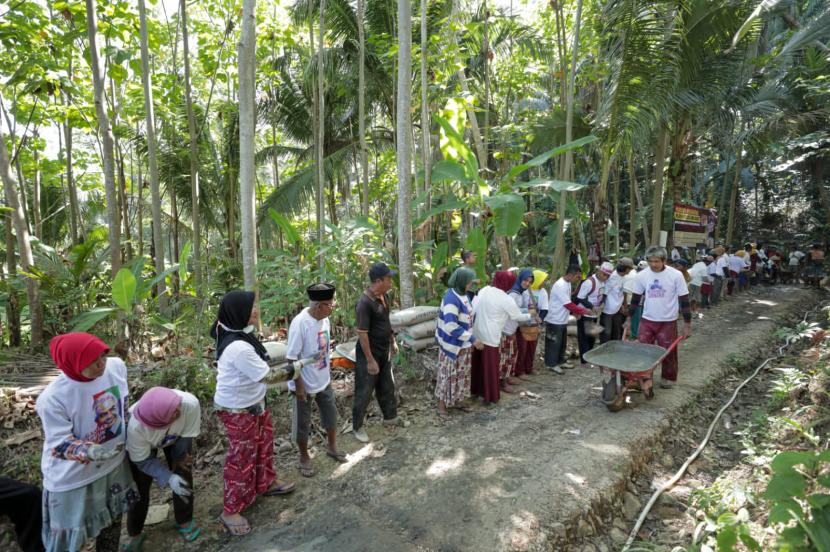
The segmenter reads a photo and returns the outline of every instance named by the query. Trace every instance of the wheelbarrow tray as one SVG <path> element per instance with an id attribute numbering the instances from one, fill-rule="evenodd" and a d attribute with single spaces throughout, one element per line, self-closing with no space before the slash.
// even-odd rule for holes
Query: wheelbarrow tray
<path id="1" fill-rule="evenodd" d="M 666 352 L 666 349 L 659 346 L 629 341 L 619 341 L 615 340 L 604 343 L 584 354 L 584 359 L 589 363 L 606 368 L 623 372 L 643 372 L 653 368 Z"/>

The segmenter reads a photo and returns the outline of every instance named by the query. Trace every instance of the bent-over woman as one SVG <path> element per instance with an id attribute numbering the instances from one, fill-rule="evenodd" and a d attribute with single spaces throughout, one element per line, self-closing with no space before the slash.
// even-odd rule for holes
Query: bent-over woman
<path id="1" fill-rule="evenodd" d="M 127 514 L 127 529 L 130 540 L 123 548 L 128 552 L 140 550 L 146 535 L 143 530 L 149 506 L 151 482 L 155 481 L 162 488 L 170 488 L 173 493 L 173 506 L 177 530 L 185 541 L 192 542 L 199 536 L 201 530 L 193 520 L 192 440 L 200 434 L 200 407 L 198 399 L 190 393 L 161 387 L 152 387 L 130 409 L 131 416 L 127 428 L 127 449 L 132 473 L 138 489 L 140 500 Z M 165 462 L 158 458 L 156 453 L 160 449 L 164 452 Z"/>
<path id="2" fill-rule="evenodd" d="M 122 516 L 138 498 L 124 450 L 127 432 L 125 414 L 128 403 L 127 367 L 120 358 L 107 358 L 108 346 L 95 336 L 85 333 L 69 333 L 52 338 L 49 352 L 62 373 L 47 387 L 37 400 L 36 409 L 42 423 L 45 436 L 41 462 L 43 477 L 43 541 L 47 552 L 73 552 L 81 549 L 88 539 L 95 538 L 97 552 L 114 552 L 118 549 Z"/>

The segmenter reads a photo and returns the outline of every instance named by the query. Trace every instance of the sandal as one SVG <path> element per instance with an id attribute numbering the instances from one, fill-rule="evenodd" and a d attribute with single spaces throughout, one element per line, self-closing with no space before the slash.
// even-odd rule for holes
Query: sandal
<path id="1" fill-rule="evenodd" d="M 286 482 L 263 493 L 263 496 L 269 497 L 273 496 L 277 496 L 289 494 L 295 491 L 296 487 L 295 483 Z"/>
<path id="2" fill-rule="evenodd" d="M 187 542 L 192 542 L 197 539 L 200 534 L 202 529 L 196 526 L 195 521 L 191 519 L 191 522 L 185 526 L 180 525 L 176 522 L 175 526 L 177 530 L 181 535 L 183 539 Z"/>
<path id="3" fill-rule="evenodd" d="M 338 451 L 336 453 L 331 451 L 327 449 L 326 451 L 326 455 L 334 460 L 339 463 L 347 463 L 347 456 L 345 453 Z"/>
<path id="4" fill-rule="evenodd" d="M 220 515 L 217 519 L 224 527 L 224 532 L 232 536 L 242 536 L 246 535 L 251 532 L 251 527 L 247 520 L 243 523 L 234 524 L 227 521 Z"/>
<path id="5" fill-rule="evenodd" d="M 125 543 L 121 545 L 121 550 L 125 552 L 141 552 L 147 534 L 143 533 L 138 536 L 133 538 L 129 543 Z"/>
<path id="6" fill-rule="evenodd" d="M 312 477 L 317 473 L 312 465 L 306 466 L 299 464 L 298 469 L 302 477 L 308 478 Z"/>

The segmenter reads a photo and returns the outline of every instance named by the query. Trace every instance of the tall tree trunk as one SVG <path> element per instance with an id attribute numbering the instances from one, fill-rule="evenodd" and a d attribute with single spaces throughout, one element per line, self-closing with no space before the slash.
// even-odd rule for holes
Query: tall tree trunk
<path id="1" fill-rule="evenodd" d="M 153 251 L 154 263 L 157 276 L 165 271 L 165 251 L 162 233 L 162 212 L 157 160 L 157 152 L 152 85 L 152 76 L 150 71 L 149 62 L 148 34 L 146 16 L 145 0 L 138 0 L 140 27 L 140 41 L 142 72 L 142 79 L 145 113 L 147 150 L 148 154 L 148 169 L 151 192 L 151 207 L 152 219 Z M 166 314 L 167 308 L 166 284 L 162 277 L 157 285 L 157 294 L 160 311 Z"/>
<path id="2" fill-rule="evenodd" d="M 128 260 L 132 259 L 133 255 L 129 222 L 129 205 L 127 201 L 126 181 L 124 163 L 124 157 L 119 138 L 113 135 L 114 153 L 114 160 L 115 164 L 118 205 L 117 209 L 121 225 L 120 230 L 121 234 L 124 238 L 124 246 L 125 244 L 124 258 Z M 110 74 L 108 78 L 110 94 L 112 105 L 112 113 L 111 126 L 117 128 L 118 124 L 119 104 L 114 80 Z M 105 44 L 108 51 L 110 46 L 108 39 Z"/>
<path id="3" fill-rule="evenodd" d="M 628 157 L 629 195 L 629 249 L 634 249 L 637 245 L 638 242 L 636 234 L 636 190 L 638 185 L 636 177 L 633 153 L 630 153 Z"/>
<path id="4" fill-rule="evenodd" d="M 189 40 L 186 0 L 180 0 L 180 4 L 183 44 L 184 71 L 186 100 L 190 149 L 190 172 L 192 215 L 192 233 L 193 237 L 192 244 L 194 275 L 194 287 L 198 298 L 202 292 L 202 272 L 201 251 L 202 247 L 200 209 L 199 155 L 197 130 L 193 106 L 190 63 Z"/>
<path id="5" fill-rule="evenodd" d="M 19 347 L 21 343 L 21 332 L 19 300 L 17 292 L 13 285 L 9 285 L 8 292 L 8 297 L 6 303 L 6 315 L 8 324 L 9 336 L 9 347 Z M 15 249 L 15 238 L 12 226 L 12 217 L 11 213 L 6 213 L 5 218 L 5 231 L 6 261 L 9 284 L 15 279 L 17 272 Z"/>
<path id="6" fill-rule="evenodd" d="M 741 174 L 743 163 L 742 144 L 739 144 L 736 153 L 736 159 L 735 174 L 732 181 L 729 204 L 729 213 L 727 221 L 727 227 L 726 240 L 727 244 L 732 244 L 735 225 L 735 219 L 741 181 Z"/>
<path id="7" fill-rule="evenodd" d="M 247 290 L 256 290 L 256 270 L 257 260 L 255 214 L 255 193 L 256 179 L 254 162 L 255 148 L 255 106 L 256 0 L 243 0 L 242 25 L 240 39 L 238 46 L 239 132 L 240 176 L 240 205 L 244 285 Z"/>
<path id="8" fill-rule="evenodd" d="M 619 191 L 622 174 L 621 166 L 617 166 L 616 171 L 613 188 L 613 196 L 614 226 L 616 232 L 615 237 L 615 253 L 618 259 L 619 258 L 620 252 L 620 244 L 621 232 L 619 223 L 620 219 L 619 215 L 620 207 L 620 195 Z"/>
<path id="9" fill-rule="evenodd" d="M 427 0 L 420 0 L 420 70 L 421 92 L 421 136 L 422 142 L 421 147 L 424 191 L 428 196 L 431 192 L 431 146 L 430 141 L 431 123 L 428 100 L 428 78 L 427 71 L 428 49 L 428 33 Z M 430 225 L 431 221 L 426 223 Z"/>
<path id="10" fill-rule="evenodd" d="M 572 51 L 572 64 L 568 82 L 566 102 L 566 115 L 565 142 L 569 143 L 573 138 L 573 111 L 575 80 L 575 71 L 579 47 L 579 33 L 583 0 L 578 0 Z M 569 257 L 565 247 L 564 227 L 567 216 L 567 203 L 568 193 L 563 191 L 559 193 L 557 225 L 557 230 L 552 271 L 552 277 L 555 278 L 564 273 Z M 568 181 L 573 178 L 573 152 L 569 150 L 565 154 L 564 162 L 561 168 L 560 179 Z M 575 220 L 574 225 L 579 226 L 579 222 Z M 563 61 L 563 72 L 565 66 Z"/>
<path id="11" fill-rule="evenodd" d="M 64 132 L 66 169 L 66 183 L 70 207 L 70 232 L 73 245 L 77 245 L 79 241 L 80 232 L 79 234 L 80 218 L 77 191 L 74 180 L 73 163 L 73 134 L 71 121 L 68 117 L 62 127 Z M 61 97 L 65 108 L 71 105 L 71 94 L 69 90 L 65 90 Z M 71 81 L 73 77 L 73 66 L 71 56 L 70 56 L 68 68 L 68 77 Z"/>
<path id="12" fill-rule="evenodd" d="M 99 133 L 102 140 L 102 149 L 104 180 L 107 206 L 108 232 L 111 251 L 111 270 L 113 278 L 121 267 L 120 220 L 118 205 L 118 198 L 115 179 L 114 142 L 112 130 L 107 112 L 104 83 L 104 72 L 100 62 L 97 41 L 97 25 L 96 4 L 95 0 L 85 0 L 86 8 L 86 16 L 90 61 L 94 91 L 94 100 Z"/>
<path id="13" fill-rule="evenodd" d="M 659 243 L 661 229 L 662 225 L 663 189 L 665 160 L 667 145 L 667 130 L 665 125 L 661 125 L 658 136 L 658 142 L 656 147 L 655 160 L 655 183 L 653 193 L 652 210 L 652 234 L 651 245 L 655 245 Z"/>
<path id="14" fill-rule="evenodd" d="M 359 42 L 358 91 L 358 112 L 359 124 L 361 180 L 362 210 L 362 214 L 365 218 L 369 216 L 368 156 L 366 138 L 366 122 L 365 99 L 366 92 L 365 75 L 365 31 L 364 27 L 365 11 L 365 0 L 357 0 L 357 18 Z"/>
<path id="15" fill-rule="evenodd" d="M 136 223 L 138 238 L 138 249 L 137 253 L 138 257 L 143 257 L 144 250 L 143 231 L 143 200 L 144 178 L 142 171 L 142 165 L 139 156 L 134 146 L 132 155 L 134 168 L 137 175 L 136 182 L 138 186 L 137 213 L 137 223 Z M 136 134 L 138 134 L 138 123 L 136 123 Z"/>
<path id="16" fill-rule="evenodd" d="M 42 241 L 42 214 L 41 210 L 42 196 L 42 174 L 40 168 L 40 153 L 36 144 L 33 151 L 34 173 L 33 184 L 32 205 L 34 232 L 35 237 Z M 38 137 L 38 134 L 36 130 L 33 135 L 36 141 Z"/>
<path id="17" fill-rule="evenodd" d="M 399 271 L 401 295 L 401 308 L 408 308 L 414 304 L 414 286 L 412 268 L 412 235 L 410 211 L 411 187 L 411 122 L 410 115 L 411 93 L 411 40 L 412 36 L 411 21 L 411 5 L 409 0 L 397 0 L 398 22 L 397 91 L 396 131 L 398 190 L 398 203 L 397 207 L 398 223 L 398 241 Z"/>
<path id="18" fill-rule="evenodd" d="M 21 265 L 26 273 L 31 273 L 34 265 L 29 233 L 18 194 L 18 185 L 12 173 L 4 136 L 0 129 L 0 179 L 3 183 L 7 205 L 10 209 L 17 239 L 17 245 L 20 252 Z M 27 297 L 30 315 L 31 331 L 31 349 L 35 351 L 40 349 L 43 343 L 43 315 L 40 300 L 38 281 L 26 276 Z"/>
<path id="19" fill-rule="evenodd" d="M 325 184 L 325 151 L 324 147 L 325 137 L 325 100 L 324 55 L 325 51 L 324 36 L 324 26 L 325 0 L 319 0 L 319 23 L 318 27 L 319 39 L 317 62 L 317 133 L 316 150 L 317 162 L 316 166 L 317 172 L 317 188 L 318 194 L 317 217 L 318 263 L 321 276 L 325 270 L 325 263 L 322 250 L 323 246 L 324 202 Z"/>

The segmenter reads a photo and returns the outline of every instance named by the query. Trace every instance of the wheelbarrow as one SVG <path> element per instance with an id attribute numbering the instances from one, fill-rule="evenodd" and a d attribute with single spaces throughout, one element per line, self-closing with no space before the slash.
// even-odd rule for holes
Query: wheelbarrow
<path id="1" fill-rule="evenodd" d="M 627 330 L 621 340 L 609 341 L 584 354 L 584 358 L 587 362 L 598 366 L 603 373 L 607 372 L 610 376 L 608 380 L 603 382 L 601 399 L 610 411 L 616 412 L 625 407 L 627 394 L 635 383 L 639 384 L 642 389 L 642 380 L 650 377 L 654 370 L 678 345 L 684 336 L 680 336 L 666 349 L 659 346 L 630 341 L 626 339 Z"/>

